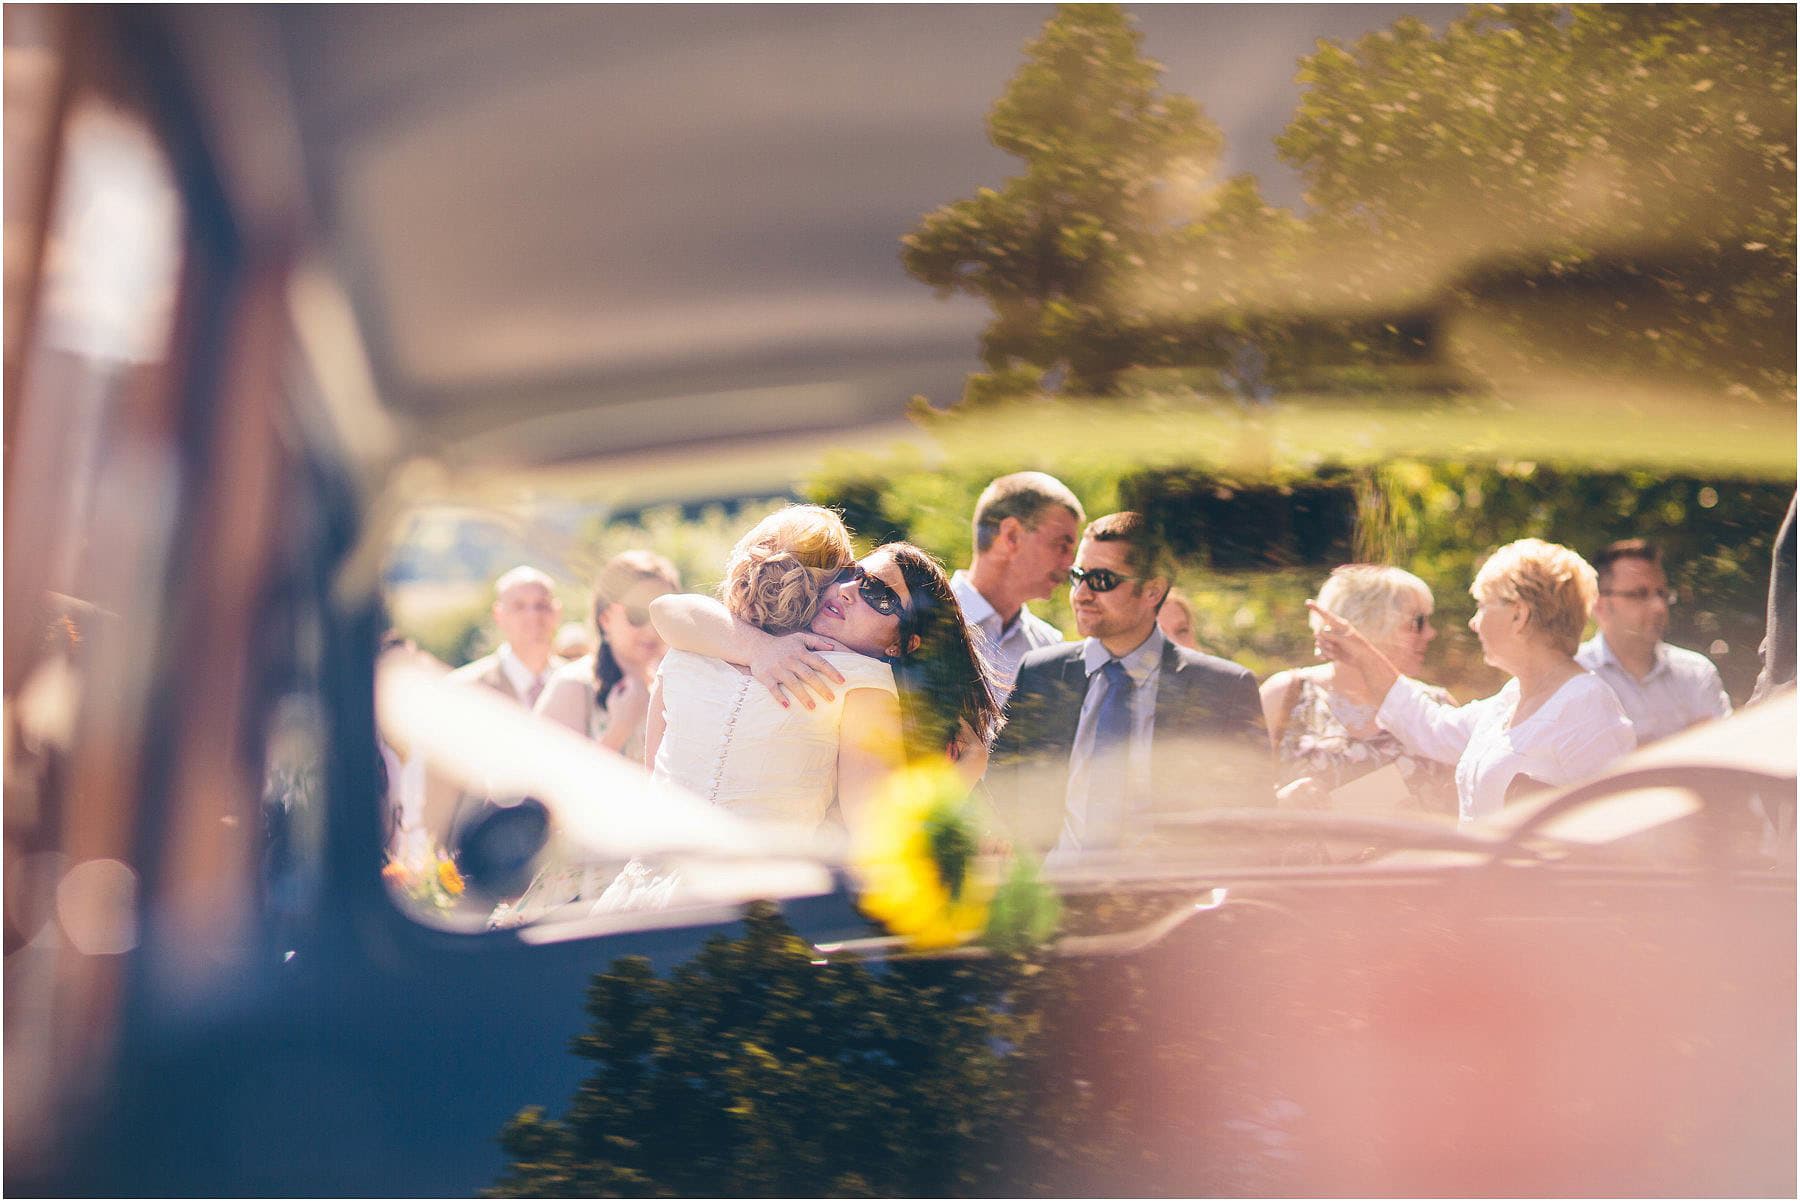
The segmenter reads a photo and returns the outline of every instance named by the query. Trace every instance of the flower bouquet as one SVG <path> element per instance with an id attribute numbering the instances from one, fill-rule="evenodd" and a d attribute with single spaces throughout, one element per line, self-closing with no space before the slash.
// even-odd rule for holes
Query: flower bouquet
<path id="1" fill-rule="evenodd" d="M 1056 894 L 1041 882 L 1030 860 L 1016 856 L 1002 880 L 997 859 L 982 858 L 982 827 L 965 783 L 949 765 L 909 768 L 891 776 L 851 846 L 851 864 L 862 880 L 861 909 L 918 950 L 942 949 L 978 941 L 998 951 L 1020 950 L 1044 942 L 1054 933 L 1061 913 Z"/>
<path id="2" fill-rule="evenodd" d="M 381 874 L 391 888 L 418 904 L 444 912 L 453 911 L 465 890 L 466 884 L 452 857 L 440 847 L 422 854 L 407 855 L 390 854 Z"/>

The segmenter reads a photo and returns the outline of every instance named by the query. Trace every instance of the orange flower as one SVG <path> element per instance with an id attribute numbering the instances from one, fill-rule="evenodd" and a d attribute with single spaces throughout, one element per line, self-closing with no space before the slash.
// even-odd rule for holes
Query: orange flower
<path id="1" fill-rule="evenodd" d="M 437 872 L 438 880 L 445 890 L 452 895 L 459 895 L 464 891 L 465 885 L 464 879 L 460 874 L 453 860 L 445 858 L 438 861 Z"/>

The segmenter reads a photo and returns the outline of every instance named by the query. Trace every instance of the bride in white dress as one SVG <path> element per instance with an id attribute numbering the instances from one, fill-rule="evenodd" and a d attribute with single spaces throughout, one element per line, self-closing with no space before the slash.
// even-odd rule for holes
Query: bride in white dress
<path id="1" fill-rule="evenodd" d="M 670 645 L 652 689 L 645 733 L 647 761 L 655 777 L 759 820 L 816 829 L 836 799 L 847 828 L 853 831 L 887 775 L 907 762 L 949 758 L 970 788 L 981 775 L 1000 720 L 989 679 L 941 565 L 916 546 L 891 543 L 854 564 L 848 534 L 836 513 L 815 506 L 792 506 L 764 519 L 734 547 L 723 584 L 724 603 L 689 594 L 661 596 L 650 603 L 651 620 Z M 665 908 L 681 893 L 681 874 L 633 859 L 594 902 L 591 913 Z M 819 702 L 795 682 L 809 679 Z M 792 690 L 792 701 L 773 683 L 780 680 Z"/>
<path id="2" fill-rule="evenodd" d="M 813 708 L 783 707 L 743 669 L 714 656 L 674 648 L 666 654 L 651 694 L 645 746 L 646 761 L 656 779 L 672 782 L 716 804 L 757 819 L 816 826 L 839 793 L 849 814 L 900 761 L 900 719 L 892 669 L 879 659 L 844 649 L 824 652 L 846 685 L 831 703 Z M 837 514 L 817 506 L 790 506 L 760 521 L 733 549 L 722 586 L 725 611 L 736 621 L 776 635 L 807 630 L 841 571 L 853 562 L 848 532 Z"/>

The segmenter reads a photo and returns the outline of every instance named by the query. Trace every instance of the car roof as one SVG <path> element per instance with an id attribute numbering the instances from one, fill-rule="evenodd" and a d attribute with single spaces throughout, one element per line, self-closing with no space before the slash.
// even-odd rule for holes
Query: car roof
<path id="1" fill-rule="evenodd" d="M 421 443 L 485 439 L 494 455 L 538 463 L 714 440 L 897 423 L 914 393 L 946 404 L 974 369 L 985 306 L 969 298 L 939 298 L 900 269 L 899 240 L 927 211 L 1015 175 L 1019 165 L 987 141 L 984 116 L 1052 10 L 1048 5 L 475 5 L 267 6 L 170 12 L 165 17 L 210 99 L 205 108 L 235 186 L 267 167 L 284 132 L 322 270 L 342 292 L 378 401 Z M 1146 51 L 1168 61 L 1167 87 L 1195 92 L 1241 135 L 1227 145 L 1223 171 L 1253 169 L 1286 202 L 1299 183 L 1275 158 L 1273 139 L 1298 94 L 1293 65 L 1322 36 L 1355 37 L 1411 12 L 1440 22 L 1460 5 L 1227 5 L 1137 9 Z M 1217 59 L 1232 60 L 1231 86 L 1218 85 Z"/>

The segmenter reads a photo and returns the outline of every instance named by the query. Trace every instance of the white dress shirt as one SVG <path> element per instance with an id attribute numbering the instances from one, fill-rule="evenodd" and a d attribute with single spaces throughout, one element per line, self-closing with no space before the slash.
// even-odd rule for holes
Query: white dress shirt
<path id="1" fill-rule="evenodd" d="M 529 708 L 533 706 L 555 669 L 562 662 L 553 658 L 541 674 L 532 672 L 515 653 L 508 643 L 502 643 L 497 653 L 502 671 L 518 699 Z"/>
<path id="2" fill-rule="evenodd" d="M 1610 686 L 1634 727 L 1640 746 L 1665 737 L 1703 720 L 1730 715 L 1732 707 L 1717 670 L 1710 660 L 1696 652 L 1659 642 L 1654 650 L 1653 668 L 1641 681 L 1622 664 L 1600 633 L 1580 646 L 1575 659 Z"/>
<path id="3" fill-rule="evenodd" d="M 1493 814 L 1503 807 L 1508 786 L 1522 774 L 1549 785 L 1566 785 L 1593 775 L 1637 745 L 1631 724 L 1610 688 L 1590 671 L 1571 677 L 1526 720 L 1508 726 L 1518 704 L 1520 685 L 1512 678 L 1496 695 L 1458 707 L 1433 700 L 1420 683 L 1402 676 L 1388 692 L 1376 716 L 1377 723 L 1398 738 L 1414 754 L 1455 765 L 1461 822 Z"/>
<path id="4" fill-rule="evenodd" d="M 1063 830 L 1055 851 L 1060 854 L 1076 853 L 1092 842 L 1087 835 L 1092 764 L 1099 707 L 1110 687 L 1102 670 L 1113 656 L 1097 639 L 1085 639 L 1081 656 L 1089 680 L 1071 753 Z M 1143 801 L 1149 797 L 1152 750 L 1157 692 L 1166 637 L 1153 626 L 1149 637 L 1135 649 L 1119 659 L 1133 685 L 1128 766 L 1127 797 Z"/>
<path id="5" fill-rule="evenodd" d="M 1054 645 L 1065 641 L 1062 631 L 1022 607 L 1011 623 L 1002 626 L 1000 615 L 972 583 L 964 570 L 956 570 L 951 579 L 951 585 L 967 624 L 977 636 L 975 642 L 995 674 L 995 701 L 1003 707 L 1015 684 L 1020 662 L 1026 653 L 1041 647 Z"/>

